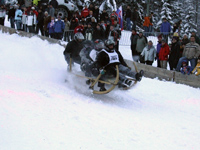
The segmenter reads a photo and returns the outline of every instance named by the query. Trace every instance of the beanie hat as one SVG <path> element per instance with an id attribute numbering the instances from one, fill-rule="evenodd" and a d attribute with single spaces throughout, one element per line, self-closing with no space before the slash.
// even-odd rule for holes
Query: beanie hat
<path id="1" fill-rule="evenodd" d="M 162 38 L 162 37 L 161 33 L 159 36 L 158 34 L 158 38 Z"/>

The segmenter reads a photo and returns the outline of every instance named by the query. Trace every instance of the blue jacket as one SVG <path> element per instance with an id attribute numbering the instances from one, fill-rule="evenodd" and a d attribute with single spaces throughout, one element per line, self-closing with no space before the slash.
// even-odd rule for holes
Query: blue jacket
<path id="1" fill-rule="evenodd" d="M 181 70 L 180 70 L 182 74 L 188 74 L 188 75 L 192 72 L 193 68 L 190 66 L 184 66 L 186 67 L 182 67 Z"/>
<path id="2" fill-rule="evenodd" d="M 59 20 L 57 21 L 56 21 L 54 25 L 54 29 L 55 33 L 63 33 L 65 28 L 65 25 L 63 21 Z"/>
<path id="3" fill-rule="evenodd" d="M 164 22 L 161 24 L 160 31 L 160 32 L 164 34 L 165 35 L 169 34 L 169 33 L 171 30 L 171 26 L 169 22 Z"/>
<path id="4" fill-rule="evenodd" d="M 18 8 L 15 12 L 15 20 L 22 20 L 22 11 L 19 9 Z M 21 16 L 21 17 L 20 18 L 20 16 Z"/>

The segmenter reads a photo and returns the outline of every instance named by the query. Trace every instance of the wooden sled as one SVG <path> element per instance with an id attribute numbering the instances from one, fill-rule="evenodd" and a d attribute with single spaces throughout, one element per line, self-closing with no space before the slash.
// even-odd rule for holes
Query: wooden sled
<path id="1" fill-rule="evenodd" d="M 91 89 L 93 94 L 106 94 L 110 92 L 118 85 L 119 79 L 119 69 L 117 64 L 116 67 L 116 77 L 112 79 L 109 79 L 105 81 L 104 80 L 100 80 L 100 79 L 102 75 L 101 72 L 97 77 L 97 78 L 88 77 L 72 73 L 72 71 L 71 73 L 77 76 L 78 77 L 89 79 L 91 84 L 89 88 Z M 105 91 L 99 91 L 94 89 L 96 84 L 98 84 L 98 82 L 103 83 L 106 85 L 112 86 L 110 88 Z M 137 82 L 137 81 L 131 78 L 127 78 L 130 80 L 134 80 L 134 82 L 131 86 L 122 88 L 123 90 L 127 90 L 133 87 Z M 134 64 L 136 72 L 138 72 L 137 69 L 136 65 Z M 71 71 L 71 64 L 70 66 L 70 71 Z M 70 63 L 72 62 L 70 59 Z"/>

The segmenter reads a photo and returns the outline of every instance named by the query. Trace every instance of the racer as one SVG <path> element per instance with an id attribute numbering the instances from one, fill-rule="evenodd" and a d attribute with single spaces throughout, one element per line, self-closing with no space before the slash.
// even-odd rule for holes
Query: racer
<path id="1" fill-rule="evenodd" d="M 70 61 L 71 58 L 72 60 L 72 62 L 70 63 L 74 64 L 74 62 L 80 64 L 81 64 L 81 59 L 79 55 L 80 52 L 83 47 L 82 41 L 83 43 L 84 38 L 83 34 L 81 32 L 77 32 L 74 36 L 74 40 L 70 41 L 67 45 L 64 52 L 63 53 L 66 61 L 68 65 L 68 69 L 69 69 Z"/>
<path id="2" fill-rule="evenodd" d="M 95 64 L 98 69 L 102 75 L 101 80 L 106 78 L 105 75 L 112 75 L 116 76 L 116 67 L 114 66 L 118 65 L 119 67 L 120 76 L 119 79 L 120 80 L 118 84 L 119 87 L 128 87 L 132 85 L 134 81 L 132 80 L 127 79 L 126 76 L 128 76 L 140 82 L 144 73 L 142 69 L 139 73 L 132 71 L 131 70 L 125 62 L 120 52 L 115 50 L 114 46 L 115 44 L 115 42 L 111 39 L 109 39 L 105 41 L 105 44 L 106 48 L 101 50 L 98 54 L 96 58 Z M 100 87 L 100 91 L 106 91 L 105 86 L 105 84 L 99 82 L 98 85 Z M 104 70 L 106 70 L 106 73 L 104 73 Z"/>

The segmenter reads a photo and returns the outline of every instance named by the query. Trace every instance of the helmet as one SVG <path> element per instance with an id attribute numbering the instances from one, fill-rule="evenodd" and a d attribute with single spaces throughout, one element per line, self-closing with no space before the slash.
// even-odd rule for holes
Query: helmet
<path id="1" fill-rule="evenodd" d="M 84 37 L 82 33 L 81 32 L 77 32 L 74 36 L 74 38 L 77 42 L 77 40 L 82 40 L 80 41 L 84 40 Z"/>
<path id="2" fill-rule="evenodd" d="M 114 47 L 115 43 L 112 39 L 109 39 L 105 41 L 105 44 L 108 48 L 109 45 L 113 45 Z"/>
<path id="3" fill-rule="evenodd" d="M 103 41 L 99 39 L 95 40 L 94 44 L 95 42 L 95 47 L 93 47 L 97 50 L 100 50 L 104 48 L 105 46 Z"/>

